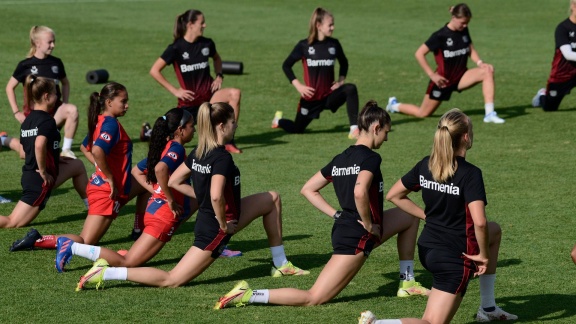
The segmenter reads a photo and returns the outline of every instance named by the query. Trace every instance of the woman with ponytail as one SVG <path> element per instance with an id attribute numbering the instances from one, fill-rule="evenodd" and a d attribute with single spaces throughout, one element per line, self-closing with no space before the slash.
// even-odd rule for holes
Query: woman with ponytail
<path id="1" fill-rule="evenodd" d="M 217 259 L 232 236 L 256 219 L 262 216 L 272 255 L 274 265 L 271 272 L 272 277 L 279 277 L 291 275 L 305 275 L 310 273 L 297 267 L 286 259 L 282 238 L 281 200 L 279 194 L 271 191 L 240 198 L 240 173 L 234 162 L 230 153 L 223 146 L 233 138 L 237 126 L 233 109 L 228 103 L 203 103 L 198 111 L 198 145 L 187 158 L 170 177 L 169 186 L 187 196 L 197 198 L 199 209 L 196 220 L 194 241 L 193 245 L 175 267 L 169 272 L 154 268 L 138 268 L 112 267 L 103 259 L 98 259 L 93 266 L 80 280 L 77 289 L 82 289 L 88 284 L 95 284 L 97 289 L 106 280 L 126 280 L 159 287 L 178 287 L 186 284 L 201 274 Z M 193 187 L 189 184 L 192 179 Z"/>
<path id="2" fill-rule="evenodd" d="M 289 81 L 299 93 L 300 98 L 295 120 L 284 119 L 282 111 L 277 111 L 272 122 L 272 128 L 281 128 L 290 133 L 303 133 L 308 125 L 315 119 L 319 118 L 321 112 L 327 109 L 334 113 L 343 105 L 346 104 L 350 128 L 348 135 L 349 139 L 355 139 L 358 135 L 357 119 L 359 106 L 357 89 L 355 85 L 350 83 L 345 83 L 348 70 L 348 61 L 339 41 L 332 37 L 334 29 L 334 17 L 328 10 L 319 7 L 314 10 L 309 23 L 309 34 L 307 39 L 300 40 L 283 63 L 282 68 Z M 297 79 L 291 67 L 301 60 L 304 68 L 304 85 Z M 337 80 L 335 78 L 335 64 L 337 60 L 340 67 Z"/>
<path id="3" fill-rule="evenodd" d="M 473 139 L 472 123 L 469 117 L 456 108 L 444 113 L 439 122 L 434 137 L 431 155 L 418 162 L 415 167 L 394 184 L 385 198 L 404 211 L 427 222 L 418 240 L 418 251 L 421 264 L 433 274 L 433 285 L 422 319 L 409 318 L 405 319 L 379 320 L 369 311 L 362 312 L 359 323 L 397 324 L 404 323 L 447 323 L 451 322 L 466 292 L 469 281 L 476 276 L 480 276 L 480 286 L 482 305 L 478 311 L 476 321 L 487 322 L 494 320 L 515 320 L 517 316 L 504 311 L 496 305 L 493 297 L 495 275 L 500 238 L 496 238 L 490 241 L 489 234 L 501 232 L 497 224 L 488 222 L 485 215 L 486 196 L 482 174 L 479 168 L 466 161 L 466 152 L 472 147 Z M 425 210 L 415 204 L 408 196 L 411 191 L 421 191 Z M 491 301 L 492 305 L 487 311 L 483 304 Z"/>
<path id="4" fill-rule="evenodd" d="M 200 105 L 205 102 L 227 102 L 234 110 L 234 116 L 237 123 L 240 111 L 241 90 L 234 88 L 222 88 L 223 77 L 222 70 L 222 60 L 216 49 L 214 40 L 202 36 L 206 27 L 205 18 L 202 11 L 191 9 L 176 17 L 173 35 L 174 39 L 161 56 L 153 65 L 149 74 L 161 85 L 173 95 L 178 98 L 178 107 L 188 110 L 196 120 Z M 163 76 L 162 71 L 167 65 L 173 65 L 180 87 L 176 88 Z M 226 150 L 232 153 L 243 153 L 236 146 L 232 138 L 225 146 Z M 209 58 L 212 58 L 216 77 L 212 77 L 210 73 Z M 144 127 L 141 136 L 141 140 L 148 140 Z"/>
<path id="5" fill-rule="evenodd" d="M 139 183 L 150 190 L 152 195 L 149 200 L 144 219 L 144 229 L 142 234 L 125 254 L 120 254 L 113 250 L 102 247 L 74 242 L 65 236 L 58 239 L 58 245 L 66 248 L 57 250 L 56 263 L 57 270 L 59 266 L 58 260 L 69 260 L 72 255 L 78 255 L 93 261 L 103 257 L 111 266 L 134 267 L 140 266 L 155 256 L 171 238 L 173 234 L 183 222 L 187 220 L 197 209 L 197 203 L 194 197 L 190 198 L 168 187 L 168 180 L 170 176 L 186 158 L 184 145 L 190 142 L 194 133 L 193 118 L 189 112 L 175 107 L 157 119 L 152 130 L 149 148 L 148 157 L 139 162 L 135 169 L 139 171 L 138 173 L 133 170 L 132 174 Z"/>
<path id="6" fill-rule="evenodd" d="M 0 216 L 0 228 L 19 227 L 25 226 L 32 222 L 45 207 L 51 193 L 52 189 L 56 188 L 72 177 L 74 186 L 82 199 L 86 199 L 86 186 L 87 182 L 86 171 L 82 161 L 78 160 L 60 160 L 60 153 L 59 144 L 61 137 L 54 119 L 50 114 L 53 110 L 57 100 L 56 83 L 51 79 L 30 75 L 25 79 L 26 99 L 34 103 L 35 107 L 24 120 L 21 126 L 21 136 L 20 141 L 25 157 L 25 163 L 22 169 L 23 173 L 21 183 L 23 187 L 23 195 L 9 216 Z M 10 247 L 10 251 L 15 251 L 19 249 L 19 244 Z M 66 167 L 61 166 L 66 163 Z"/>
<path id="7" fill-rule="evenodd" d="M 26 59 L 19 62 L 15 70 L 6 87 L 6 92 L 8 100 L 15 118 L 22 123 L 31 110 L 35 109 L 34 101 L 24 100 L 22 111 L 19 107 L 16 98 L 15 89 L 19 83 L 23 84 L 27 76 L 31 74 L 53 80 L 56 84 L 56 101 L 53 108 L 49 113 L 55 120 L 58 127 L 64 127 L 64 139 L 61 156 L 74 159 L 76 158 L 75 154 L 71 151 L 71 147 L 78 125 L 78 110 L 76 106 L 68 102 L 70 90 L 70 86 L 63 63 L 60 59 L 51 55 L 55 45 L 55 34 L 53 30 L 45 26 L 33 26 L 30 31 L 30 41 L 31 47 Z M 8 141 L 3 141 L 3 145 L 13 147 Z M 26 98 L 26 88 L 24 94 Z"/>

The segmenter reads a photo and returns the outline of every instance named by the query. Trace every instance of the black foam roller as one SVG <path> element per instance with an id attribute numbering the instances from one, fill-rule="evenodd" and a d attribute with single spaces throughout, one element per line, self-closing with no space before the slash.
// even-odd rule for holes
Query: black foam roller
<path id="1" fill-rule="evenodd" d="M 243 64 L 242 62 L 228 61 L 223 61 L 222 64 L 222 73 L 227 74 L 238 74 L 238 75 L 243 73 Z"/>
<path id="2" fill-rule="evenodd" d="M 100 69 L 98 70 L 94 70 L 87 72 L 86 77 L 86 81 L 91 84 L 93 84 L 104 83 L 108 81 L 109 75 L 108 71 L 104 69 Z"/>

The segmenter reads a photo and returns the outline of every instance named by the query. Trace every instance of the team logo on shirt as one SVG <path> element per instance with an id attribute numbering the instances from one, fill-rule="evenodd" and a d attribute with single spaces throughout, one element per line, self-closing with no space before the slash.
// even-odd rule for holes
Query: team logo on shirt
<path id="1" fill-rule="evenodd" d="M 21 129 L 21 137 L 28 137 L 37 136 L 38 132 L 38 128 L 36 127 L 33 129 L 26 129 L 28 130 Z"/>
<path id="2" fill-rule="evenodd" d="M 465 35 L 462 37 L 462 39 L 464 43 L 468 43 L 469 41 L 468 37 Z"/>
<path id="3" fill-rule="evenodd" d="M 58 74 L 59 71 L 58 66 L 52 66 L 51 69 L 54 74 Z"/>
<path id="4" fill-rule="evenodd" d="M 359 166 L 355 164 L 353 166 L 347 167 L 337 168 L 339 167 L 333 166 L 333 168 L 331 174 L 333 177 L 336 176 L 355 175 L 359 174 L 360 172 L 360 166 Z"/>
<path id="5" fill-rule="evenodd" d="M 184 52 L 182 55 L 182 58 L 185 60 L 189 59 L 189 54 L 188 52 Z"/>
<path id="6" fill-rule="evenodd" d="M 328 50 L 329 54 L 334 55 L 335 55 L 336 51 L 334 47 L 332 47 L 328 48 Z"/>
<path id="7" fill-rule="evenodd" d="M 178 154 L 174 152 L 168 152 L 166 155 L 170 158 L 175 161 L 177 161 L 178 157 Z"/>
<path id="8" fill-rule="evenodd" d="M 448 46 L 452 46 L 453 44 L 453 40 L 450 38 L 448 38 L 446 42 L 447 47 Z"/>
<path id="9" fill-rule="evenodd" d="M 315 51 L 314 47 L 310 46 L 308 49 L 308 53 L 311 55 L 315 55 Z"/>
<path id="10" fill-rule="evenodd" d="M 211 172 L 211 165 L 202 165 L 198 163 L 197 164 L 195 159 L 193 159 L 191 167 L 191 170 L 204 174 L 210 174 Z"/>
<path id="11" fill-rule="evenodd" d="M 32 66 L 31 70 L 30 71 L 31 74 L 37 74 L 38 72 L 38 68 L 36 66 Z"/>
<path id="12" fill-rule="evenodd" d="M 204 56 L 208 56 L 210 52 L 209 48 L 207 47 L 206 47 L 202 49 L 201 52 Z"/>
<path id="13" fill-rule="evenodd" d="M 460 194 L 460 189 L 458 186 L 454 186 L 453 183 L 448 184 L 440 183 L 430 180 L 426 180 L 421 174 L 419 177 L 420 186 L 427 189 L 449 194 L 459 196 Z"/>
<path id="14" fill-rule="evenodd" d="M 111 141 L 111 137 L 108 133 L 104 132 L 102 133 L 101 133 L 99 137 L 107 143 L 109 143 Z"/>
<path id="15" fill-rule="evenodd" d="M 569 32 L 569 37 L 574 37 L 575 36 L 575 32 L 574 31 L 570 31 L 572 32 Z"/>

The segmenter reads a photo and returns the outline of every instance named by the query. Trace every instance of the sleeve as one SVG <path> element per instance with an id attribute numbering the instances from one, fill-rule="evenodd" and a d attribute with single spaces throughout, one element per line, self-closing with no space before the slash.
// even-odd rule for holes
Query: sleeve
<path id="1" fill-rule="evenodd" d="M 118 141 L 120 137 L 120 131 L 118 123 L 115 118 L 106 118 L 103 123 L 100 129 L 100 132 L 93 146 L 98 146 L 103 149 L 107 156 Z"/>
<path id="2" fill-rule="evenodd" d="M 472 44 L 473 42 L 468 28 L 466 26 L 465 33 L 469 40 L 469 44 Z"/>
<path id="3" fill-rule="evenodd" d="M 298 61 L 302 59 L 303 57 L 301 49 L 301 42 L 299 42 L 294 48 L 287 58 L 285 60 L 282 65 L 282 68 L 284 72 L 290 83 L 295 79 L 296 79 L 296 77 L 292 69 L 293 65 Z"/>
<path id="4" fill-rule="evenodd" d="M 424 160 L 422 160 L 416 164 L 410 171 L 401 178 L 402 184 L 403 184 L 405 188 L 409 189 L 409 190 L 417 192 L 421 189 L 419 180 L 421 167 Z"/>
<path id="5" fill-rule="evenodd" d="M 570 45 L 569 35 L 567 30 L 562 23 L 557 26 L 557 27 L 555 31 L 555 45 L 558 50 L 562 45 Z"/>
<path id="6" fill-rule="evenodd" d="M 179 145 L 173 144 L 166 153 L 162 157 L 159 162 L 163 162 L 168 166 L 170 174 L 175 171 L 185 158 L 185 150 L 183 146 Z"/>
<path id="7" fill-rule="evenodd" d="M 176 50 L 173 44 L 168 45 L 168 46 L 160 57 L 161 58 L 165 61 L 167 65 L 170 65 L 174 63 L 176 55 Z"/>
<path id="8" fill-rule="evenodd" d="M 441 47 L 441 41 L 437 31 L 434 33 L 433 33 L 425 43 L 425 44 L 430 50 L 430 51 L 434 52 Z"/>
<path id="9" fill-rule="evenodd" d="M 334 158 L 333 160 L 321 169 L 320 171 L 323 177 L 327 180 L 331 182 L 332 182 L 332 171 L 334 163 Z"/>
<path id="10" fill-rule="evenodd" d="M 27 75 L 26 74 L 26 68 L 20 61 L 14 71 L 12 76 L 19 82 L 23 84 Z"/>
<path id="11" fill-rule="evenodd" d="M 62 80 L 62 79 L 66 78 L 67 75 L 65 69 L 64 65 L 61 59 L 59 59 L 58 62 L 58 67 L 59 65 L 58 72 L 58 80 Z"/>
<path id="12" fill-rule="evenodd" d="M 346 77 L 347 76 L 348 68 L 349 67 L 347 58 L 344 53 L 343 49 L 339 41 L 337 39 L 336 42 L 336 53 L 339 64 L 339 75 L 337 76 L 342 76 Z"/>
<path id="13" fill-rule="evenodd" d="M 56 124 L 54 119 L 49 117 L 42 121 L 38 126 L 38 136 L 44 136 L 48 138 L 49 137 L 51 132 L 57 128 Z"/>
<path id="14" fill-rule="evenodd" d="M 147 171 L 147 158 L 145 158 L 143 159 L 137 163 L 136 167 L 142 172 L 146 173 Z"/>
<path id="15" fill-rule="evenodd" d="M 471 202 L 480 200 L 484 202 L 485 206 L 487 203 L 486 195 L 481 169 L 474 167 L 470 173 L 468 179 L 465 183 L 464 192 L 464 198 L 466 203 L 471 203 Z"/>
<path id="16" fill-rule="evenodd" d="M 218 175 L 222 175 L 228 179 L 231 177 L 234 170 L 235 169 L 233 160 L 230 154 L 226 154 L 216 159 L 212 165 L 212 176 L 218 174 Z"/>
<path id="17" fill-rule="evenodd" d="M 373 154 L 363 161 L 360 167 L 360 171 L 365 171 L 363 170 L 369 171 L 374 174 L 377 174 L 378 170 L 380 169 L 381 161 L 382 160 L 379 154 Z"/>
<path id="18" fill-rule="evenodd" d="M 188 169 L 192 170 L 192 166 L 195 154 L 194 155 L 195 151 L 194 149 L 191 154 L 188 156 L 184 162 L 184 163 L 188 168 Z"/>

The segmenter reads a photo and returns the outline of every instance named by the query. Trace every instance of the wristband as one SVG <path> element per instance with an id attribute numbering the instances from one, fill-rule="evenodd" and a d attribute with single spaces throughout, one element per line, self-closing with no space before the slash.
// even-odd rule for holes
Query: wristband
<path id="1" fill-rule="evenodd" d="M 477 66 L 480 66 L 483 62 L 481 59 L 476 62 Z"/>
<path id="2" fill-rule="evenodd" d="M 13 112 L 13 115 L 15 115 L 20 112 L 19 110 L 15 112 Z"/>
<path id="3" fill-rule="evenodd" d="M 334 220 L 336 220 L 341 216 L 342 212 L 343 211 L 336 211 L 336 212 L 333 216 Z"/>
<path id="4" fill-rule="evenodd" d="M 216 76 L 221 78 L 223 81 L 224 78 L 222 73 L 216 73 Z"/>

